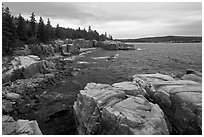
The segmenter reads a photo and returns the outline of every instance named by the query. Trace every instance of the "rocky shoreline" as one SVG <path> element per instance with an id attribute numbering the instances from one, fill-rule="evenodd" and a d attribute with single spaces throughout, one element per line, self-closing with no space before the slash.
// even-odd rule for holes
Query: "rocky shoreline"
<path id="1" fill-rule="evenodd" d="M 77 46 L 83 45 L 87 48 L 81 48 L 78 55 L 69 54 L 68 56 L 61 55 L 58 45 L 70 44 L 69 40 L 65 42 L 60 42 L 47 46 L 41 46 L 44 48 L 39 48 L 40 53 L 47 54 L 42 56 L 30 55 L 30 52 L 21 54 L 15 57 L 10 61 L 10 65 L 3 62 L 3 72 L 2 79 L 3 83 L 2 90 L 2 124 L 3 134 L 67 134 L 68 131 L 71 134 L 201 134 L 202 130 L 202 116 L 202 100 L 201 96 L 202 88 L 202 74 L 196 71 L 188 70 L 184 76 L 179 80 L 166 75 L 158 74 L 140 74 L 133 76 L 132 81 L 127 81 L 111 84 L 88 83 L 86 87 L 80 93 L 77 97 L 78 92 L 75 91 L 76 86 L 78 91 L 81 86 L 76 80 L 71 80 L 70 85 L 69 93 L 61 92 L 59 87 L 63 84 L 63 78 L 76 77 L 81 70 L 77 67 L 73 67 L 72 64 L 76 58 L 82 57 L 98 48 L 89 45 L 93 42 L 86 42 L 88 47 L 81 40 Z M 105 58 L 108 61 L 115 60 L 116 55 Z M 88 62 L 78 61 L 75 64 L 86 65 Z M 57 91 L 49 92 L 48 89 L 53 91 L 53 87 L 58 87 Z M 62 53 L 68 53 L 65 48 Z M 74 107 L 72 103 L 76 100 Z M 185 98 L 189 98 L 187 101 Z M 91 107 L 90 109 L 86 107 Z"/>
<path id="2" fill-rule="evenodd" d="M 185 80 L 176 80 L 170 76 L 157 73 L 158 74 L 138 74 L 133 76 L 133 82 L 122 82 L 111 85 L 106 84 L 88 83 L 84 90 L 81 90 L 78 96 L 77 101 L 73 104 L 78 125 L 77 127 L 79 134 L 83 135 L 90 134 L 126 134 L 140 135 L 144 134 L 148 135 L 163 134 L 202 134 L 202 81 L 197 82 L 185 78 L 189 75 L 193 75 L 198 78 L 200 77 L 194 74 L 188 74 L 184 75 Z"/>

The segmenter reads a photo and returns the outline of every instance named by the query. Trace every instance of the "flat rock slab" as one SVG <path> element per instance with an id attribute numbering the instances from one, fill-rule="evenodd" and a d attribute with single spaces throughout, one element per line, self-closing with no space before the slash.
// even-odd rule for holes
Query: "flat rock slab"
<path id="1" fill-rule="evenodd" d="M 175 133 L 178 134 L 201 134 L 202 130 L 202 121 L 202 84 L 198 81 L 189 79 L 181 80 L 175 80 L 169 76 L 160 74 L 156 73 L 158 74 L 141 74 L 133 76 L 134 80 L 133 81 L 139 84 L 141 88 L 145 90 L 148 95 L 149 99 L 151 99 L 153 102 L 158 104 L 164 112 L 165 114 L 171 122 Z M 189 74 L 187 75 L 191 75 L 193 74 Z"/>
<path id="2" fill-rule="evenodd" d="M 160 106 L 150 103 L 143 95 L 139 94 L 136 96 L 127 95 L 123 90 L 129 86 L 122 86 L 125 88 L 122 88 L 116 84 L 113 86 L 106 84 L 88 83 L 84 90 L 81 90 L 76 102 L 74 104 L 74 108 L 77 124 L 78 122 L 78 130 L 79 134 L 138 134 L 136 135 L 144 134 L 148 135 L 157 134 L 168 134 L 168 130 L 167 127 L 162 110 L 158 107 Z M 129 91 L 135 91 L 139 88 L 133 88 Z M 126 82 L 121 84 L 127 84 L 131 84 Z M 130 87 L 134 87 L 133 85 Z"/>

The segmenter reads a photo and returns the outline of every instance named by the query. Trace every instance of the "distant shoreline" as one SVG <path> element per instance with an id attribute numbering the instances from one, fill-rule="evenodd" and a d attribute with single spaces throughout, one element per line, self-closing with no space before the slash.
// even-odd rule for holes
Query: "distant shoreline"
<path id="1" fill-rule="evenodd" d="M 196 36 L 198 37 L 194 36 L 164 36 L 160 37 L 149 37 L 134 39 L 116 39 L 114 40 L 124 42 L 139 43 L 202 43 L 202 36 Z"/>
<path id="2" fill-rule="evenodd" d="M 168 44 L 182 44 L 189 43 L 187 44 L 191 43 L 195 43 L 194 44 L 198 43 L 198 44 L 203 42 L 171 42 L 173 43 L 169 42 L 123 42 L 126 44 L 161 44 L 159 43 L 163 44 L 161 43 Z"/>

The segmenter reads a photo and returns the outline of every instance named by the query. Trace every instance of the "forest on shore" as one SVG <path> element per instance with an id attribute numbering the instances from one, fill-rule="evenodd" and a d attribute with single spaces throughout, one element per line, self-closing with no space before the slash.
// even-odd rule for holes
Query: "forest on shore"
<path id="1" fill-rule="evenodd" d="M 87 31 L 84 27 L 82 30 L 79 26 L 78 29 L 60 27 L 58 23 L 56 27 L 51 26 L 51 21 L 48 17 L 46 24 L 44 21 L 42 17 L 41 16 L 39 20 L 37 23 L 35 16 L 36 16 L 34 12 L 31 13 L 30 18 L 29 20 L 24 19 L 24 18 L 20 13 L 18 17 L 14 17 L 11 13 L 8 7 L 3 7 L 2 5 L 2 52 L 3 56 L 10 55 L 12 55 L 14 51 L 15 50 L 22 47 L 26 44 L 48 43 L 54 40 L 59 39 L 63 40 L 68 38 L 71 39 L 79 39 L 92 40 L 103 41 L 107 39 L 111 40 L 113 39 L 111 35 L 107 35 L 107 33 L 103 34 L 99 34 L 96 30 L 92 30 L 91 26 L 89 26 Z"/>

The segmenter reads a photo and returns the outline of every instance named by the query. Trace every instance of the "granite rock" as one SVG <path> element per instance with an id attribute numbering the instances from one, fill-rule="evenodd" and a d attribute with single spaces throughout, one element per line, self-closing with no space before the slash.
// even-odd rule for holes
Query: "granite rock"
<path id="1" fill-rule="evenodd" d="M 159 106 L 151 103 L 143 96 L 139 93 L 138 96 L 134 96 L 128 95 L 123 91 L 124 89 L 105 84 L 88 83 L 84 90 L 81 90 L 78 96 L 77 100 L 74 104 L 74 108 L 78 129 L 79 134 L 138 134 L 138 135 L 142 134 L 146 134 L 150 135 L 155 134 L 168 134 L 168 131 L 166 123 L 164 119 L 164 115 L 162 111 Z"/>
<path id="2" fill-rule="evenodd" d="M 202 87 L 201 83 L 189 80 L 176 80 L 167 75 L 157 74 L 141 74 L 133 76 L 134 80 L 133 81 L 139 84 L 141 88 L 145 89 L 147 93 L 149 98 L 148 99 L 155 103 L 157 103 L 161 108 L 164 112 L 171 124 L 174 132 L 174 134 L 201 134 L 202 128 L 201 129 L 202 123 L 201 125 L 202 117 Z"/>
<path id="3" fill-rule="evenodd" d="M 20 119 L 16 121 L 11 117 L 6 115 L 3 115 L 2 118 L 2 134 L 5 135 L 42 135 L 42 133 L 39 127 L 38 128 L 38 124 L 37 121 L 21 120 Z"/>

